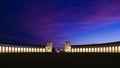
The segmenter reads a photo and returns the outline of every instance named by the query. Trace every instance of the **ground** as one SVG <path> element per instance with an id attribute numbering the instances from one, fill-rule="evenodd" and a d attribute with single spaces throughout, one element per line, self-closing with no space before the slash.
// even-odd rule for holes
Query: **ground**
<path id="1" fill-rule="evenodd" d="M 113 54 L 97 53 L 17 53 L 15 54 L 0 54 L 0 64 L 2 68 L 8 67 L 11 68 L 15 68 L 13 67 L 18 68 L 18 67 L 21 68 L 28 68 L 33 67 L 31 68 L 35 67 L 34 68 L 36 67 L 41 68 L 50 67 L 48 68 L 53 67 L 57 67 L 55 68 L 62 67 L 60 68 L 65 67 L 63 68 L 68 67 L 76 68 L 74 67 L 85 68 L 94 68 L 92 67 L 99 68 L 120 68 L 120 64 L 119 66 L 120 62 L 119 60 L 120 58 L 120 54 L 117 53 Z"/>

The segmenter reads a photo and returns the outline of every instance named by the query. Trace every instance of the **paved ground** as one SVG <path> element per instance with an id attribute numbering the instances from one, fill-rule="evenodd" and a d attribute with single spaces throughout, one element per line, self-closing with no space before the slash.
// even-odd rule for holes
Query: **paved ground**
<path id="1" fill-rule="evenodd" d="M 75 67 L 83 68 L 87 68 L 85 67 L 90 68 L 120 68 L 120 54 L 102 54 L 104 53 L 100 54 L 93 54 L 83 53 L 85 54 L 80 53 L 76 54 L 78 53 L 75 54 L 71 53 L 28 53 L 30 54 L 26 53 L 19 53 L 17 54 L 0 54 L 0 66 L 1 66 L 0 68 L 6 68 L 4 67 L 10 68 L 12 67 L 19 68 L 17 67 L 22 68 L 31 68 L 29 67 L 39 68 L 50 67 L 55 68 L 62 67 L 60 68 L 65 67 L 63 68 L 68 67 L 76 68 Z"/>

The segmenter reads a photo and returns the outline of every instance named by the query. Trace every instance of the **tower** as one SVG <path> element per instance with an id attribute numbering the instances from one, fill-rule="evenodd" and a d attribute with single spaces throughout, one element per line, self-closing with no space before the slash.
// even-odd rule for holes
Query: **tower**
<path id="1" fill-rule="evenodd" d="M 71 52 L 71 49 L 70 42 L 65 42 L 65 52 Z"/>
<path id="2" fill-rule="evenodd" d="M 52 42 L 47 42 L 46 48 L 46 52 L 52 52 Z"/>

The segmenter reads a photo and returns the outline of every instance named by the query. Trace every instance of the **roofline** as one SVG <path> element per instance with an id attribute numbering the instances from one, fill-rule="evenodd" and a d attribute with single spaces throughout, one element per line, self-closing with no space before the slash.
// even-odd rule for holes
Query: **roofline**
<path id="1" fill-rule="evenodd" d="M 70 45 L 74 47 L 75 46 L 93 46 L 104 45 L 102 46 L 110 44 L 115 44 L 120 43 L 120 41 L 116 42 L 112 42 L 106 43 L 94 44 L 90 44 L 78 45 Z"/>

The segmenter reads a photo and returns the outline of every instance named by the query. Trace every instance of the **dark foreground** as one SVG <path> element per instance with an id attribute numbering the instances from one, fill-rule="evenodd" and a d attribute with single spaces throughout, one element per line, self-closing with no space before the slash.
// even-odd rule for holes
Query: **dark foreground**
<path id="1" fill-rule="evenodd" d="M 30 54 L 26 53 L 20 53 L 18 54 L 0 54 L 0 68 L 14 68 L 12 67 L 17 68 L 43 68 L 48 67 L 52 68 L 51 67 L 55 68 L 62 67 L 60 68 L 70 67 L 74 68 L 76 67 L 83 68 L 87 68 L 85 67 L 90 68 L 120 68 L 120 54 L 96 54 L 90 53 L 92 54 L 84 53 L 85 54 L 81 53 L 77 54 L 69 53 L 28 53 Z"/>

